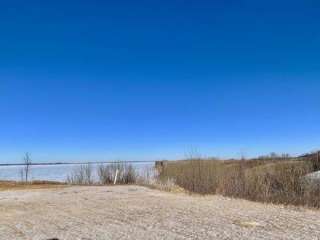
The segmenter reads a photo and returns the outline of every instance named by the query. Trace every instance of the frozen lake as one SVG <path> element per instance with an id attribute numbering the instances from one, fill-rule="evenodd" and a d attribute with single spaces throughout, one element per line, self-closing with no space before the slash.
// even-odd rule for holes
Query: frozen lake
<path id="1" fill-rule="evenodd" d="M 64 182 L 74 169 L 80 166 L 79 164 L 60 164 L 58 165 L 35 165 L 31 166 L 30 180 L 39 180 L 56 181 L 60 181 Z M 21 175 L 20 173 L 23 166 L 0 166 L 0 180 L 4 180 L 21 181 Z M 145 169 L 154 167 L 154 163 L 131 163 L 140 175 Z M 96 171 L 98 164 L 91 164 L 95 175 L 96 175 Z"/>

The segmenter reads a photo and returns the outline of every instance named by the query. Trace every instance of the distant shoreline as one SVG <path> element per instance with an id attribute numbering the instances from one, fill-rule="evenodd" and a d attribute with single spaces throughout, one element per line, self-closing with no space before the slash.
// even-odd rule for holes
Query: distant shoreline
<path id="1" fill-rule="evenodd" d="M 123 163 L 154 163 L 157 161 L 96 161 L 94 162 L 58 162 L 40 163 L 32 163 L 29 165 L 34 166 L 42 166 L 59 165 L 74 165 L 93 164 L 112 164 L 120 162 Z M 23 166 L 27 164 L 22 163 L 0 163 L 0 167 L 11 166 Z"/>

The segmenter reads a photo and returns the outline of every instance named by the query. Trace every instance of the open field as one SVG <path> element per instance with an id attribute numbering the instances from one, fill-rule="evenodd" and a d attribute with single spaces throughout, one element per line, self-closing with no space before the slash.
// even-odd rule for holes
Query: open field
<path id="1" fill-rule="evenodd" d="M 301 208 L 295 208 L 269 205 L 242 200 L 229 199 L 219 196 L 207 196 L 203 197 L 169 193 L 132 185 L 131 186 L 101 187 L 92 186 L 23 190 L 0 191 L 0 240 L 15 239 L 43 240 L 56 237 L 61 240 L 116 239 L 320 239 L 320 212 Z"/>

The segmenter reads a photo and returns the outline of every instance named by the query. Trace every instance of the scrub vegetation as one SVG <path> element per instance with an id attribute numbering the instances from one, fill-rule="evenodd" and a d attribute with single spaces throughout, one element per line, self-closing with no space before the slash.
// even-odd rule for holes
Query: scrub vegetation
<path id="1" fill-rule="evenodd" d="M 173 161 L 163 162 L 159 170 L 159 179 L 162 181 L 168 181 L 169 179 L 179 186 L 192 193 L 205 194 L 219 194 L 225 196 L 246 199 L 256 201 L 295 205 L 304 205 L 320 208 L 320 185 L 317 179 L 307 178 L 307 174 L 320 170 L 319 154 L 311 154 L 296 158 L 292 158 L 287 155 L 279 156 L 275 154 L 254 159 L 230 160 L 223 161 L 215 159 L 206 159 L 195 157 L 181 161 Z"/>
<path id="2" fill-rule="evenodd" d="M 94 185 L 101 184 L 99 185 L 116 184 L 131 184 L 136 183 L 138 176 L 137 172 L 133 165 L 128 163 L 119 161 L 114 163 L 108 164 L 100 164 L 97 168 L 93 168 L 91 164 L 80 165 L 74 168 L 72 172 L 67 179 L 67 183 L 77 185 Z"/>
<path id="3" fill-rule="evenodd" d="M 311 174 L 320 170 L 320 152 L 297 157 L 291 157 L 285 154 L 281 155 L 273 154 L 253 159 L 247 159 L 243 158 L 239 160 L 232 159 L 228 160 L 222 160 L 211 158 L 204 158 L 191 154 L 187 159 L 178 161 L 157 161 L 154 167 L 137 170 L 132 164 L 125 162 L 117 162 L 109 164 L 102 164 L 95 167 L 91 164 L 87 164 L 76 166 L 67 178 L 66 182 L 71 185 L 93 185 L 136 184 L 173 192 L 186 192 L 206 195 L 211 194 L 216 194 L 236 198 L 240 198 L 255 201 L 280 204 L 293 205 L 303 205 L 318 208 L 320 208 L 320 175 L 311 177 Z M 25 158 L 26 165 L 23 169 L 23 177 L 21 183 L 11 182 L 2 182 L 2 189 L 34 187 L 41 185 L 41 188 L 47 186 L 49 183 L 42 184 L 29 182 L 28 177 L 30 170 L 30 166 L 28 165 L 31 161 L 28 153 Z"/>

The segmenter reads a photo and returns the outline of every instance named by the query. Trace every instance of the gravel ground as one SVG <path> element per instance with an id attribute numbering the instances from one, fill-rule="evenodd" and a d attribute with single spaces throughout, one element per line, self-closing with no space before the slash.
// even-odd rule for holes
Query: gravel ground
<path id="1" fill-rule="evenodd" d="M 261 204 L 247 201 L 230 199 L 217 196 L 205 197 L 168 193 L 137 186 L 119 186 L 115 187 L 71 187 L 52 189 L 5 191 L 0 192 L 0 240 L 21 239 L 43 240 L 54 238 L 61 240 L 118 239 L 266 239 L 320 239 L 320 211 Z"/>

